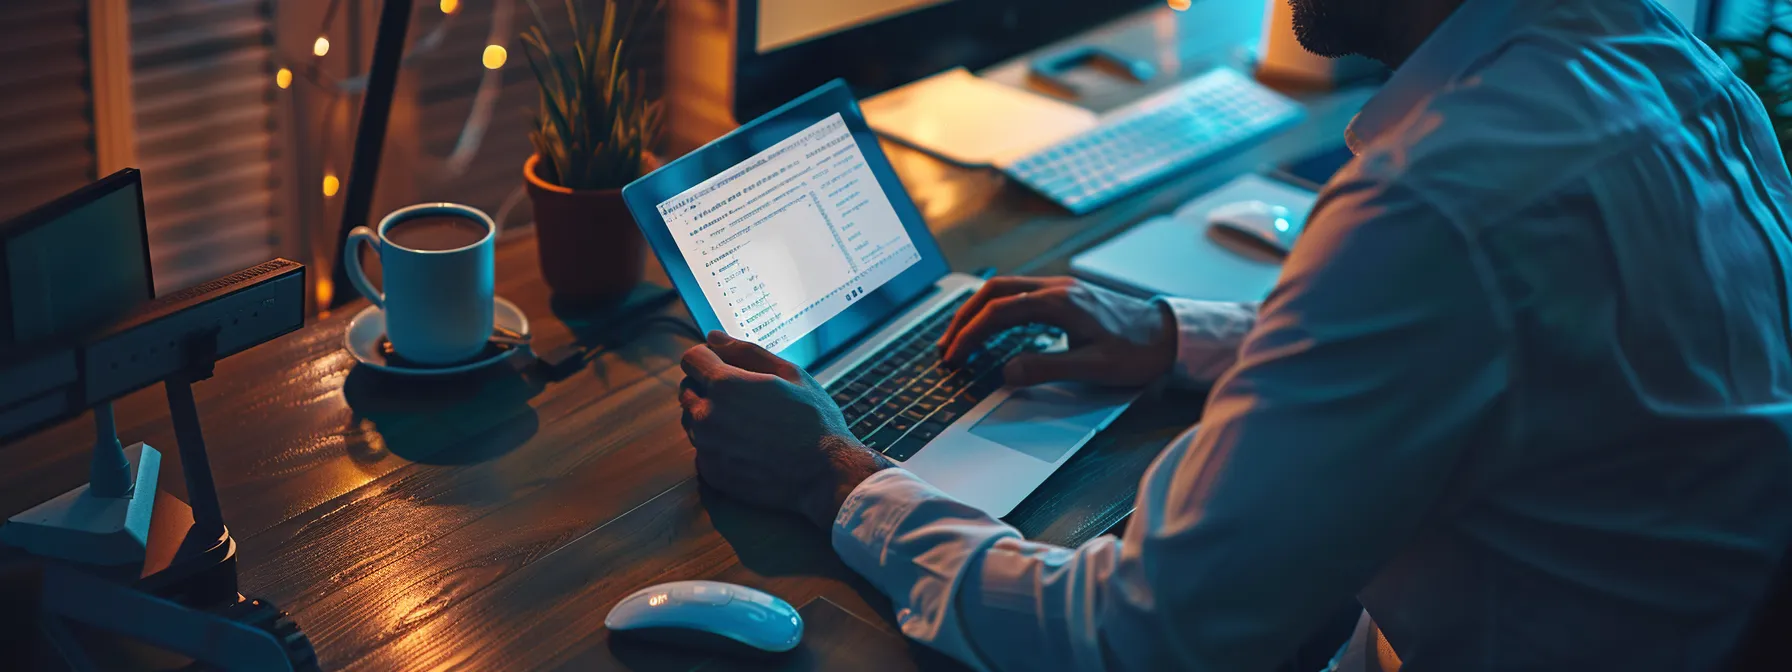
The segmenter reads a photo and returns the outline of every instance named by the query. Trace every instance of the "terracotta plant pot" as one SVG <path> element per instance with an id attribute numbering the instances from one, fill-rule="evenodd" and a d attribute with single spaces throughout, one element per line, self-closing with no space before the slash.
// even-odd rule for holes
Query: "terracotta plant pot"
<path id="1" fill-rule="evenodd" d="M 641 280 L 645 269 L 645 242 L 624 203 L 619 189 L 575 190 L 546 182 L 536 173 L 540 155 L 532 155 L 524 165 L 527 192 L 533 203 L 542 276 L 558 301 L 579 305 L 615 302 L 627 297 Z"/>

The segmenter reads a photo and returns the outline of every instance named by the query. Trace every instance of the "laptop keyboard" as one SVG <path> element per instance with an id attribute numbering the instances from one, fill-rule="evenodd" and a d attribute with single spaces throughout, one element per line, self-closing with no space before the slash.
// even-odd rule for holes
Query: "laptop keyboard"
<path id="1" fill-rule="evenodd" d="M 1050 345 L 1059 331 L 1040 325 L 1019 326 L 993 339 L 960 367 L 942 364 L 937 344 L 960 306 L 969 298 L 968 294 L 948 303 L 829 387 L 828 391 L 841 408 L 854 435 L 867 446 L 897 461 L 906 461 L 970 409 L 1003 386 L 1002 365 L 1017 353 Z"/>

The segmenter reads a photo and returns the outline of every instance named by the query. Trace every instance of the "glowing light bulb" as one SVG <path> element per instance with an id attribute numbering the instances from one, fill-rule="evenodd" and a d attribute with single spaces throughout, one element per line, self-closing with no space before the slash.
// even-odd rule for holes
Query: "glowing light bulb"
<path id="1" fill-rule="evenodd" d="M 483 52 L 482 57 L 482 61 L 485 68 L 495 70 L 501 68 L 507 60 L 507 50 L 502 46 L 494 44 L 486 47 Z"/>
<path id="2" fill-rule="evenodd" d="M 1170 8 L 1176 11 L 1185 11 L 1189 9 L 1191 5 L 1191 0 L 1168 0 L 1168 4 Z"/>
<path id="3" fill-rule="evenodd" d="M 326 173 L 323 179 L 322 186 L 323 195 L 326 197 L 332 197 L 337 194 L 340 188 L 340 180 L 333 174 Z"/>
<path id="4" fill-rule="evenodd" d="M 327 37 L 320 35 L 314 43 L 313 51 L 314 55 L 321 57 L 327 54 L 330 47 L 330 43 Z"/>
<path id="5" fill-rule="evenodd" d="M 454 12 L 458 9 L 459 4 L 459 0 L 440 0 L 439 7 L 441 12 L 445 14 L 450 14 Z"/>
<path id="6" fill-rule="evenodd" d="M 275 78 L 278 88 L 283 89 L 289 88 L 292 82 L 293 74 L 290 69 L 282 67 L 277 70 Z"/>

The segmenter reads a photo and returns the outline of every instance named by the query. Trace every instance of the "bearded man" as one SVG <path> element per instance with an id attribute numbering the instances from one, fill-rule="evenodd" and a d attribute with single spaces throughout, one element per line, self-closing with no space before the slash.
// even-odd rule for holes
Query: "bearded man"
<path id="1" fill-rule="evenodd" d="M 804 514 L 829 533 L 843 560 L 891 598 L 903 633 L 979 669 L 1272 670 L 1341 605 L 1356 597 L 1364 614 L 1336 668 L 1466 672 L 1498 670 L 1702 670 L 1718 668 L 1736 645 L 1792 540 L 1792 321 L 1788 308 L 1792 182 L 1759 98 L 1654 0 L 1292 0 L 1300 42 L 1321 56 L 1368 55 L 1396 71 L 1350 126 L 1346 140 L 1357 155 L 1326 187 L 1270 298 L 1260 306 L 1125 297 L 1063 277 L 991 280 L 959 313 L 941 344 L 952 362 L 1013 325 L 1051 322 L 1070 334 L 1071 350 L 1016 358 L 1005 371 L 1011 384 L 1069 380 L 1143 386 L 1162 378 L 1211 389 L 1201 423 L 1167 448 L 1144 477 L 1125 533 L 1069 549 L 1028 542 L 1010 527 L 948 497 L 858 443 L 809 375 L 755 345 L 716 334 L 686 354 L 683 401 L 702 479 L 724 492 Z"/>

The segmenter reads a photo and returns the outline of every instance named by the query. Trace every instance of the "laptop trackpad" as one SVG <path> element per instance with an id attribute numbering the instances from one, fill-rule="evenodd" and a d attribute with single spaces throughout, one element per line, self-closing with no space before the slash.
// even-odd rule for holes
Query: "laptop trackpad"
<path id="1" fill-rule="evenodd" d="M 1051 384 L 1019 389 L 976 423 L 970 430 L 972 434 L 1003 445 L 1048 463 L 1054 463 L 1083 440 L 1101 427 L 1114 410 L 1113 406 L 1083 398 L 1073 386 Z"/>

